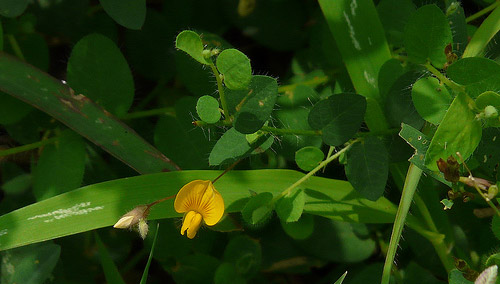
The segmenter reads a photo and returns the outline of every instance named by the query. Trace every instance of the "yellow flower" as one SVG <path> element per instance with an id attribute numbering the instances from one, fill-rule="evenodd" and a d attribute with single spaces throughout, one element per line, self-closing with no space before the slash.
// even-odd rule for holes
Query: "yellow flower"
<path id="1" fill-rule="evenodd" d="M 174 206 L 177 213 L 185 213 L 181 232 L 182 236 L 187 229 L 187 236 L 191 239 L 195 237 L 198 230 L 201 226 L 202 219 L 207 226 L 212 226 L 219 222 L 223 215 L 224 211 L 224 201 L 220 193 L 216 190 L 211 181 L 195 180 L 181 187 L 175 199 Z"/>

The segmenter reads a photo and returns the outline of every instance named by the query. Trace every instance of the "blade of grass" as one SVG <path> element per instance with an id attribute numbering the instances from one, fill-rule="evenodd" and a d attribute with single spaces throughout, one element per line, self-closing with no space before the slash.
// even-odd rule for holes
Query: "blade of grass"
<path id="1" fill-rule="evenodd" d="M 499 5 L 482 23 L 474 34 L 467 46 L 462 56 L 463 58 L 470 57 L 478 56 L 482 52 L 489 42 L 498 31 L 500 31 L 500 6 Z"/>
<path id="2" fill-rule="evenodd" d="M 158 150 L 143 139 L 131 129 L 86 97 L 80 94 L 75 94 L 73 90 L 55 78 L 39 70 L 4 53 L 0 53 L 0 90 L 5 92 L 49 114 L 105 150 L 134 169 L 141 174 L 180 169 Z"/>
<path id="3" fill-rule="evenodd" d="M 108 226 L 115 224 L 122 215 L 141 204 L 146 204 L 167 196 L 174 195 L 185 184 L 196 179 L 211 180 L 219 175 L 222 171 L 176 171 L 114 180 L 88 186 L 44 200 L 9 213 L 0 217 L 0 251 L 11 248 Z M 371 223 L 392 223 L 397 207 L 385 198 L 381 198 L 374 202 L 361 197 L 348 182 L 318 177 L 312 177 L 300 186 L 305 189 L 306 196 L 305 212 L 341 221 Z M 250 171 L 231 171 L 218 181 L 216 187 L 223 197 L 226 207 L 226 212 L 236 212 L 241 211 L 252 192 L 270 192 L 277 195 L 305 175 L 294 170 L 252 170 Z M 159 204 L 152 208 L 149 220 L 180 217 L 175 211 L 172 200 Z"/>
<path id="4" fill-rule="evenodd" d="M 422 170 L 417 167 L 412 163 L 408 169 L 408 170 L 402 194 L 401 201 L 400 201 L 396 216 L 386 257 L 383 270 L 382 279 L 381 284 L 389 284 L 390 277 L 393 263 L 401 235 L 411 203 L 422 173 Z"/>
<path id="5" fill-rule="evenodd" d="M 382 110 L 383 103 L 378 88 L 378 74 L 381 67 L 391 56 L 383 28 L 372 0 L 358 0 L 356 1 L 344 0 L 333 1 L 329 0 L 320 0 L 319 2 L 323 13 L 339 49 L 356 92 L 366 97 L 368 104 L 365 119 L 371 131 L 383 130 L 389 128 Z"/>
<path id="6" fill-rule="evenodd" d="M 119 272 L 108 251 L 97 233 L 94 233 L 99 253 L 99 256 L 104 272 L 107 283 L 112 284 L 125 284 L 125 283 Z"/>
<path id="7" fill-rule="evenodd" d="M 152 260 L 156 243 L 159 230 L 159 224 L 158 222 L 154 237 L 150 253 L 148 259 L 147 263 L 144 270 L 140 283 L 141 284 L 146 284 L 148 275 L 149 268 Z"/>

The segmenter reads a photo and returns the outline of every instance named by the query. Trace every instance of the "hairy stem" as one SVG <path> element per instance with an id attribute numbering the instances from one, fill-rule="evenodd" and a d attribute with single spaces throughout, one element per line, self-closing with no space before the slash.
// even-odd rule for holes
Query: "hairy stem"
<path id="1" fill-rule="evenodd" d="M 389 246 L 383 269 L 382 279 L 381 284 L 389 284 L 392 267 L 397 249 L 398 245 L 408 212 L 413 199 L 413 197 L 422 174 L 422 170 L 417 167 L 413 164 L 410 164 L 407 174 L 400 202 L 398 208 L 392 232 Z"/>
<path id="2" fill-rule="evenodd" d="M 452 89 L 458 92 L 464 92 L 465 90 L 466 89 L 462 86 L 455 83 L 450 80 L 428 62 L 424 65 L 434 76 L 435 76 L 442 82 Z"/>
<path id="3" fill-rule="evenodd" d="M 219 96 L 220 94 L 220 99 L 224 115 L 226 121 L 230 121 L 229 112 L 224 92 L 224 88 L 222 82 L 222 80 L 220 74 L 217 69 L 213 63 L 214 62 L 210 62 L 210 66 L 216 78 L 218 88 Z"/>
<path id="4" fill-rule="evenodd" d="M 167 108 L 162 108 L 154 109 L 143 111 L 135 111 L 137 112 L 128 113 L 119 117 L 119 118 L 123 120 L 127 120 L 141 118 L 152 116 L 162 115 L 166 115 L 174 117 L 176 116 L 175 111 L 173 107 L 165 107 Z"/>
<path id="5" fill-rule="evenodd" d="M 52 137 L 54 138 L 45 139 L 40 141 L 25 145 L 4 150 L 0 150 L 0 157 L 11 155 L 31 150 L 41 147 L 54 142 L 58 140 L 61 137 Z"/>

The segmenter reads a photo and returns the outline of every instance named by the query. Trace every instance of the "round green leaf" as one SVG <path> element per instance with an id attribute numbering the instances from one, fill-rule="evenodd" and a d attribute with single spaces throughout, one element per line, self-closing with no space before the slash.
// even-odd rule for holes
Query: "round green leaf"
<path id="1" fill-rule="evenodd" d="M 409 20 L 406 26 L 404 34 L 404 42 L 406 50 L 410 59 L 417 63 L 425 63 L 429 61 L 438 68 L 442 68 L 447 61 L 445 51 L 445 47 L 453 42 L 450 26 L 446 17 L 438 6 L 433 4 L 423 6 L 416 11 Z"/>
<path id="2" fill-rule="evenodd" d="M 437 125 L 442 121 L 451 102 L 452 98 L 445 86 L 441 84 L 437 78 L 431 77 L 427 77 L 418 80 L 413 86 L 412 91 L 412 99 L 415 107 L 419 114 L 427 121 Z"/>
<path id="3" fill-rule="evenodd" d="M 28 0 L 1 0 L 0 3 L 0 15 L 5 17 L 12 18 L 16 17 L 20 15 L 24 12 L 27 7 L 28 3 Z"/>
<path id="4" fill-rule="evenodd" d="M 247 277 L 251 276 L 257 273 L 260 269 L 261 261 L 262 257 L 262 253 L 260 244 L 256 241 L 245 235 L 242 235 L 231 239 L 224 252 L 224 261 L 228 262 L 233 264 L 238 274 L 243 275 Z"/>
<path id="5" fill-rule="evenodd" d="M 485 91 L 498 91 L 500 88 L 500 65 L 494 61 L 490 59 L 478 57 L 472 57 L 468 58 L 464 58 L 457 61 L 448 67 L 447 72 L 447 76 L 458 84 L 465 85 L 467 94 L 473 98 L 475 98 Z"/>
<path id="6" fill-rule="evenodd" d="M 271 202 L 273 198 L 272 194 L 268 192 L 264 192 L 257 195 L 251 197 L 242 210 L 242 214 L 243 218 L 248 224 L 253 225 L 261 225 L 270 219 L 273 208 L 273 204 Z"/>
<path id="7" fill-rule="evenodd" d="M 355 143 L 347 153 L 347 165 L 345 168 L 346 175 L 349 181 L 358 192 L 369 200 L 375 201 L 383 195 L 388 176 L 389 165 L 388 162 L 388 153 L 383 142 L 375 136 L 368 136 L 360 143 Z"/>
<path id="8" fill-rule="evenodd" d="M 403 42 L 404 34 L 404 30 L 408 20 L 415 11 L 415 4 L 410 0 L 381 0 L 377 6 L 377 11 L 385 31 L 387 38 L 389 42 L 396 46 L 402 46 Z"/>
<path id="9" fill-rule="evenodd" d="M 251 76 L 253 77 L 247 90 L 229 90 L 225 93 L 228 98 L 228 105 L 230 99 L 232 107 L 236 110 L 236 113 L 234 123 L 234 128 L 238 131 L 245 134 L 250 134 L 259 130 L 270 117 L 276 101 L 278 93 L 278 87 L 277 80 L 271 77 L 259 75 Z M 244 104 L 240 105 L 241 101 Z"/>
<path id="10" fill-rule="evenodd" d="M 461 160 L 456 156 L 456 152 L 460 152 L 463 159 L 467 159 L 474 151 L 481 140 L 482 130 L 480 121 L 476 120 L 475 115 L 469 107 L 471 99 L 464 93 L 459 93 L 455 98 L 445 116 L 434 135 L 425 156 L 425 166 L 434 171 L 438 170 L 436 163 L 441 157 L 444 161 L 450 156 L 454 156 L 457 160 Z"/>
<path id="11" fill-rule="evenodd" d="M 311 146 L 307 146 L 299 150 L 295 153 L 295 160 L 297 164 L 302 170 L 306 171 L 310 171 L 316 167 L 324 158 L 324 154 L 319 148 Z"/>
<path id="12" fill-rule="evenodd" d="M 410 71 L 401 75 L 392 85 L 387 94 L 385 108 L 387 118 L 390 124 L 394 127 L 399 128 L 402 123 L 408 124 L 419 130 L 425 122 L 416 110 L 412 100 L 411 89 L 409 86 L 421 77 L 420 72 Z"/>
<path id="13" fill-rule="evenodd" d="M 33 172 L 33 192 L 38 201 L 75 189 L 79 187 L 83 179 L 85 164 L 85 141 L 77 134 L 69 131 L 61 135 L 58 142 L 45 147 Z"/>
<path id="14" fill-rule="evenodd" d="M 362 95 L 342 93 L 333 95 L 324 100 L 318 102 L 311 110 L 308 117 L 308 122 L 313 129 L 323 130 L 322 136 L 324 143 L 333 146 L 338 146 L 348 141 L 358 130 L 363 120 L 366 109 L 366 100 Z"/>
<path id="15" fill-rule="evenodd" d="M 491 91 L 487 91 L 478 96 L 476 100 L 475 100 L 477 108 L 482 109 L 489 105 L 496 107 L 497 109 L 500 108 L 500 96 L 498 93 Z"/>
<path id="16" fill-rule="evenodd" d="M 197 33 L 193 31 L 185 30 L 178 35 L 176 39 L 176 48 L 180 49 L 188 54 L 193 58 L 199 62 L 203 64 L 211 64 L 205 58 L 202 53 L 204 49 L 202 41 L 200 37 Z"/>
<path id="17" fill-rule="evenodd" d="M 221 117 L 221 114 L 219 110 L 219 102 L 214 98 L 211 96 L 207 95 L 199 98 L 197 102 L 196 109 L 197 112 L 201 120 L 202 120 L 207 123 L 215 123 L 219 121 Z"/>
<path id="18" fill-rule="evenodd" d="M 247 140 L 246 135 L 239 132 L 232 128 L 227 131 L 224 134 L 217 142 L 210 153 L 209 160 L 209 164 L 213 166 L 234 161 L 252 154 L 262 153 L 270 147 L 275 139 L 271 136 L 267 137 L 261 136 L 251 144 Z"/>
<path id="19" fill-rule="evenodd" d="M 285 222 L 295 222 L 299 220 L 301 216 L 304 209 L 305 201 L 305 194 L 303 190 L 295 188 L 289 195 L 284 196 L 277 201 L 276 207 L 276 211 L 280 219 Z"/>
<path id="20" fill-rule="evenodd" d="M 141 28 L 145 20 L 146 14 L 146 0 L 100 0 L 101 5 L 108 15 L 112 18 L 119 24 L 127 28 L 137 30 Z"/>
<path id="21" fill-rule="evenodd" d="M 300 219 L 296 222 L 289 222 L 281 221 L 282 227 L 286 233 L 288 235 L 294 239 L 298 240 L 302 240 L 306 239 L 313 233 L 314 229 L 314 219 L 313 215 L 307 214 L 303 214 Z"/>
<path id="22" fill-rule="evenodd" d="M 124 57 L 118 48 L 111 40 L 104 36 L 97 34 L 91 34 L 81 39 L 74 47 L 70 56 L 67 68 L 67 79 L 68 83 L 74 90 L 76 94 L 82 94 L 90 98 L 112 113 L 118 116 L 123 115 L 127 112 L 133 102 L 134 92 L 134 83 L 132 75 L 128 65 Z"/>
<path id="23" fill-rule="evenodd" d="M 224 83 L 227 88 L 234 90 L 239 90 L 246 89 L 250 82 L 252 78 L 252 72 L 249 58 L 243 53 L 238 50 L 234 49 L 226 49 L 217 57 L 216 64 L 218 69 L 220 73 L 224 75 Z"/>

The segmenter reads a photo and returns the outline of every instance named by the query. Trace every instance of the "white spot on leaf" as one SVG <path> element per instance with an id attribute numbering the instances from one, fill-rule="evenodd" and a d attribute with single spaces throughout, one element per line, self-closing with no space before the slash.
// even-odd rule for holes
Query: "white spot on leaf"
<path id="1" fill-rule="evenodd" d="M 361 47 L 358 41 L 355 37 L 355 32 L 354 27 L 351 22 L 346 12 L 344 10 L 343 14 L 345 19 L 348 26 L 349 32 L 352 42 L 352 43 L 357 50 L 360 51 L 361 49 Z"/>
<path id="2" fill-rule="evenodd" d="M 88 208 L 91 204 L 91 202 L 83 202 L 73 206 L 69 208 L 61 209 L 54 210 L 54 211 L 30 217 L 28 220 L 39 219 L 47 219 L 43 221 L 47 223 L 57 220 L 79 215 L 85 215 L 94 211 L 102 210 L 105 206 L 99 206 Z"/>

